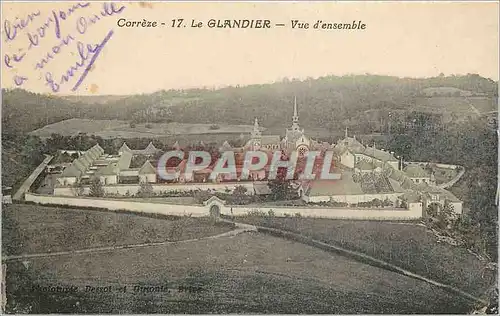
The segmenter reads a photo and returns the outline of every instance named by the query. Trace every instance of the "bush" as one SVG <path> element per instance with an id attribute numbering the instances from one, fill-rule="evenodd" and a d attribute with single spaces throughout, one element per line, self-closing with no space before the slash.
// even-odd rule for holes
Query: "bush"
<path id="1" fill-rule="evenodd" d="M 256 209 L 254 209 L 250 210 L 247 214 L 247 216 L 252 217 L 265 217 L 266 215 L 265 213 Z"/>
<path id="2" fill-rule="evenodd" d="M 216 130 L 220 129 L 220 126 L 216 124 L 214 124 L 210 126 L 209 129 L 212 130 Z"/>
<path id="3" fill-rule="evenodd" d="M 102 183 L 101 183 L 99 178 L 96 177 L 92 179 L 90 186 L 90 191 L 89 195 L 93 197 L 103 197 L 105 193 L 104 190 Z"/>
<path id="4" fill-rule="evenodd" d="M 247 204 L 250 202 L 250 198 L 247 194 L 247 188 L 243 186 L 237 186 L 233 191 L 232 196 L 231 194 L 230 199 L 232 204 L 241 205 Z"/>
<path id="5" fill-rule="evenodd" d="M 151 183 L 147 182 L 141 182 L 140 185 L 140 187 L 137 194 L 138 197 L 147 198 L 152 197 L 154 194 L 153 187 Z"/>

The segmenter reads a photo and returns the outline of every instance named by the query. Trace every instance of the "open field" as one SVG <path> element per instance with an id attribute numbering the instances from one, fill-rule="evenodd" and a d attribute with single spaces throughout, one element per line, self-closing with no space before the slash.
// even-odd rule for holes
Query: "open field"
<path id="1" fill-rule="evenodd" d="M 496 277 L 493 271 L 484 269 L 484 264 L 464 249 L 447 244 L 438 242 L 435 236 L 424 227 L 419 225 L 389 222 L 338 220 L 303 218 L 280 218 L 246 217 L 237 220 L 247 223 L 277 228 L 300 233 L 318 240 L 362 252 L 443 283 L 454 286 L 474 295 L 481 295 L 492 284 Z"/>
<path id="2" fill-rule="evenodd" d="M 185 240 L 215 235 L 231 230 L 228 225 L 211 225 L 208 218 L 177 218 L 173 216 L 171 220 L 142 217 L 132 214 L 126 214 L 88 210 L 81 210 L 18 204 L 14 204 L 2 208 L 2 247 L 3 255 L 12 255 L 62 251 L 84 249 L 96 247 L 153 242 Z"/>
<path id="3" fill-rule="evenodd" d="M 415 98 L 415 110 L 426 112 L 436 112 L 441 113 L 446 112 L 459 114 L 471 114 L 475 115 L 479 113 L 483 113 L 495 110 L 497 109 L 497 101 L 495 98 L 485 97 L 444 97 L 436 96 L 434 97 L 419 97 Z"/>
<path id="4" fill-rule="evenodd" d="M 24 264 L 16 262 L 8 264 L 7 275 L 8 311 L 25 312 L 30 305 L 32 313 L 246 313 L 462 313 L 469 311 L 470 303 L 463 300 L 429 284 L 325 252 L 312 247 L 289 241 L 256 233 L 247 233 L 238 236 L 130 250 L 122 250 L 106 254 L 78 255 L 36 259 Z M 38 286 L 75 286 L 77 292 L 51 293 L 38 290 Z M 107 292 L 96 292 L 84 291 L 98 286 L 105 287 L 111 286 Z M 134 291 L 135 286 L 158 287 L 156 291 Z M 188 291 L 180 291 L 178 286 L 182 286 Z"/>
<path id="5" fill-rule="evenodd" d="M 240 133 L 247 134 L 253 130 L 253 125 L 217 125 L 218 129 L 213 129 L 212 124 L 165 123 L 149 123 L 148 128 L 145 123 L 139 124 L 131 128 L 129 122 L 117 120 L 100 120 L 78 119 L 69 119 L 62 121 L 47 125 L 30 133 L 31 135 L 35 135 L 41 137 L 50 137 L 53 133 L 65 136 L 77 135 L 79 133 L 84 133 L 99 136 L 103 138 L 155 138 L 180 135 L 194 135 L 231 134 L 239 135 Z"/>

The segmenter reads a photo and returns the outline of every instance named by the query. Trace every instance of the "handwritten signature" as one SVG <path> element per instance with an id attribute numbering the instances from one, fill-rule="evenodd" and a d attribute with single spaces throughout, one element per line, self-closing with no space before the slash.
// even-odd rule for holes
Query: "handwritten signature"
<path id="1" fill-rule="evenodd" d="M 78 61 L 67 70 L 65 74 L 61 76 L 59 83 L 54 81 L 52 73 L 48 72 L 45 74 L 46 84 L 50 86 L 53 92 L 58 92 L 60 88 L 60 84 L 67 82 L 73 77 L 76 71 L 85 66 L 86 62 L 90 57 L 90 60 L 87 65 L 83 72 L 76 83 L 71 90 L 76 91 L 88 74 L 103 48 L 112 36 L 114 32 L 113 30 L 110 30 L 102 42 L 96 45 L 87 44 L 87 45 L 79 41 L 77 44 L 78 53 L 80 60 Z"/>
<path id="2" fill-rule="evenodd" d="M 63 36 L 61 31 L 63 22 L 66 23 L 71 15 L 76 15 L 78 9 L 90 7 L 91 2 L 74 4 L 70 7 L 64 10 L 52 10 L 51 14 L 46 18 L 41 26 L 37 28 L 35 32 L 26 30 L 30 25 L 36 23 L 35 19 L 40 16 L 40 11 L 35 11 L 29 14 L 23 19 L 16 18 L 13 22 L 6 20 L 4 23 L 4 30 L 7 43 L 15 41 L 20 37 L 23 31 L 27 37 L 27 47 L 19 49 L 17 53 L 9 54 L 4 54 L 4 65 L 13 70 L 18 63 L 22 63 L 27 53 L 41 44 L 41 40 L 49 34 L 47 31 L 52 27 L 54 28 L 54 36 L 61 41 L 52 47 L 46 52 L 42 54 L 43 57 L 37 60 L 34 65 L 35 70 L 43 71 L 48 64 L 57 57 L 64 48 L 76 44 L 76 49 L 79 59 L 67 69 L 63 75 L 55 76 L 49 71 L 39 76 L 44 78 L 46 84 L 54 92 L 58 92 L 63 84 L 67 83 L 75 77 L 79 71 L 83 70 L 71 90 L 75 92 L 85 79 L 103 49 L 115 32 L 112 30 L 108 31 L 103 40 L 97 44 L 87 44 L 77 40 L 78 36 L 85 34 L 89 27 L 97 23 L 102 19 L 111 16 L 119 14 L 125 9 L 125 5 L 118 5 L 114 3 L 103 3 L 102 8 L 99 12 L 86 16 L 79 16 L 76 20 L 76 26 L 73 31 L 69 31 Z M 29 79 L 28 76 L 15 73 L 13 79 L 15 86 L 21 86 Z"/>

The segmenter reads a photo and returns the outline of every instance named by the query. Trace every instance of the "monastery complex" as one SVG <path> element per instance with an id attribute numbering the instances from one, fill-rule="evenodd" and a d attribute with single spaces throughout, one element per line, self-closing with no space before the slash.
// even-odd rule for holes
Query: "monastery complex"
<path id="1" fill-rule="evenodd" d="M 378 200 L 396 207 L 407 207 L 411 203 L 416 204 L 424 210 L 431 202 L 442 206 L 446 203 L 452 204 L 455 214 L 462 214 L 462 202 L 436 181 L 435 175 L 426 163 L 406 163 L 392 152 L 363 144 L 354 136 L 350 137 L 346 128 L 344 137 L 335 143 L 319 142 L 307 136 L 306 132 L 299 124 L 299 116 L 297 104 L 295 99 L 291 126 L 284 131 L 284 136 L 276 135 L 263 135 L 258 119 L 254 119 L 254 127 L 249 139 L 242 147 L 234 148 L 226 141 L 217 148 L 219 154 L 225 151 L 233 151 L 242 157 L 246 151 L 264 151 L 270 155 L 279 149 L 285 154 L 295 150 L 300 157 L 305 157 L 309 151 L 333 151 L 334 157 L 332 169 L 336 177 L 331 180 L 292 180 L 292 186 L 304 203 L 339 203 L 347 207 Z M 99 179 L 106 195 L 111 197 L 124 196 L 134 196 L 139 190 L 141 183 L 150 183 L 154 192 L 160 195 L 171 192 L 200 190 L 214 192 L 230 192 L 238 186 L 244 186 L 249 194 L 265 195 L 270 193 L 266 178 L 269 166 L 260 171 L 252 172 L 248 180 L 228 179 L 222 176 L 214 180 L 207 179 L 211 169 L 194 172 L 190 175 L 184 175 L 187 157 L 166 166 L 169 171 L 177 172 L 179 176 L 173 180 L 167 181 L 160 178 L 157 173 L 156 163 L 164 150 L 157 148 L 151 143 L 144 149 L 132 149 L 124 142 L 116 155 L 106 153 L 98 144 L 83 152 L 76 152 L 62 149 L 60 151 L 79 156 L 64 167 L 51 165 L 47 167 L 48 172 L 57 175 L 52 195 L 57 196 L 69 196 L 88 195 L 90 184 L 93 179 Z M 165 150 L 183 150 L 178 141 Z M 132 166 L 132 162 L 142 156 L 141 165 Z M 237 161 L 237 173 L 241 172 L 241 161 Z"/>

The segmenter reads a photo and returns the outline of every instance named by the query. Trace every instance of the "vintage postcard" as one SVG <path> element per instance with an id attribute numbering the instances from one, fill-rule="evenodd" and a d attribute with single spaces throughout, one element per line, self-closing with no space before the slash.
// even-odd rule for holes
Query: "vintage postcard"
<path id="1" fill-rule="evenodd" d="M 221 2 L 15 2 L 3 1 L 1 25 L 2 101 L 1 142 L 1 312 L 8 314 L 498 314 L 498 158 L 499 2 L 462 2 Z"/>

